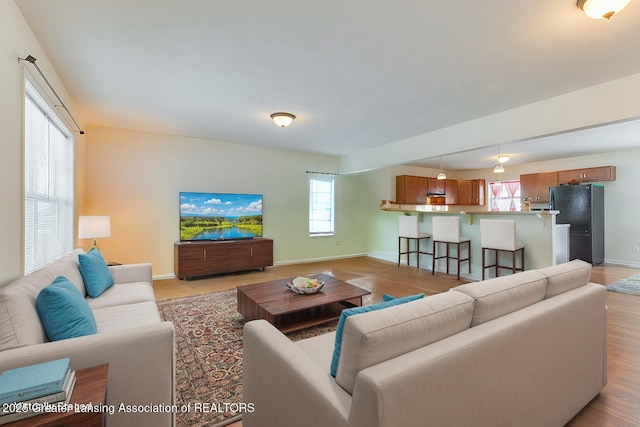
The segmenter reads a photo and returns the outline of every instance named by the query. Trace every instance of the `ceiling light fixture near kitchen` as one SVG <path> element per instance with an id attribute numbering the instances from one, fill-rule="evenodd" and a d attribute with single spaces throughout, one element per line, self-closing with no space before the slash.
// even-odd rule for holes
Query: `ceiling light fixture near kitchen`
<path id="1" fill-rule="evenodd" d="M 495 166 L 493 171 L 495 174 L 504 173 L 505 171 L 504 166 L 503 168 L 502 163 L 507 162 L 509 159 L 509 155 L 502 155 L 501 152 L 500 147 L 498 147 L 498 151 L 497 162 L 498 162 Z"/>
<path id="2" fill-rule="evenodd" d="M 442 162 L 442 157 L 440 157 L 440 172 L 437 177 L 437 180 L 444 180 L 447 178 L 444 172 L 443 173 Z"/>
<path id="3" fill-rule="evenodd" d="M 295 115 L 289 113 L 283 112 L 275 112 L 277 113 L 272 113 L 270 116 L 272 120 L 273 120 L 275 124 L 283 128 L 289 126 L 293 121 L 296 117 Z"/>
<path id="4" fill-rule="evenodd" d="M 616 14 L 626 7 L 630 2 L 630 0 L 577 0 L 577 6 L 589 17 L 595 19 L 610 19 L 615 14 Z"/>

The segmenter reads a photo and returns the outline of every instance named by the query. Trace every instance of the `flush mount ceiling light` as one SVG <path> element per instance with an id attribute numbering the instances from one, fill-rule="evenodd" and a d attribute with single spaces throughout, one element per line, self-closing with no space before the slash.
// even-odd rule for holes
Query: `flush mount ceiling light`
<path id="1" fill-rule="evenodd" d="M 630 0 L 577 0 L 577 7 L 584 11 L 587 16 L 594 19 L 610 19 L 615 14 L 616 14 L 626 7 L 630 2 Z"/>
<path id="2" fill-rule="evenodd" d="M 275 112 L 277 113 L 272 113 L 270 116 L 272 120 L 273 120 L 275 124 L 283 128 L 289 126 L 293 121 L 296 117 L 295 115 L 289 113 L 283 112 Z"/>
<path id="3" fill-rule="evenodd" d="M 443 173 L 442 162 L 442 157 L 440 157 L 440 171 L 437 177 L 437 180 L 444 180 L 447 178 L 444 172 Z"/>

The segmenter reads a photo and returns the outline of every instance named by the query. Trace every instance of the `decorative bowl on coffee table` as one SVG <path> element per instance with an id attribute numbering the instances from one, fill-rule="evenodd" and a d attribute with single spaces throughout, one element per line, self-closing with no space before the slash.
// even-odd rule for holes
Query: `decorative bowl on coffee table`
<path id="1" fill-rule="evenodd" d="M 285 282 L 286 286 L 294 292 L 301 294 L 312 294 L 316 293 L 324 286 L 324 282 L 315 279 L 304 277 L 297 277 L 291 281 Z"/>

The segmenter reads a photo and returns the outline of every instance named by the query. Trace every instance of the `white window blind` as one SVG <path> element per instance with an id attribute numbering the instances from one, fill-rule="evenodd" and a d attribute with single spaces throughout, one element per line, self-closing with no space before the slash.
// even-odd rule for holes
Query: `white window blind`
<path id="1" fill-rule="evenodd" d="M 29 82 L 25 80 L 24 180 L 24 273 L 27 274 L 38 269 L 72 250 L 73 243 L 73 140 L 70 133 L 64 126 Z"/>
<path id="2" fill-rule="evenodd" d="M 315 176 L 310 178 L 310 197 L 309 220 L 309 232 L 311 236 L 327 235 L 331 235 L 335 234 L 335 180 L 333 176 Z"/>

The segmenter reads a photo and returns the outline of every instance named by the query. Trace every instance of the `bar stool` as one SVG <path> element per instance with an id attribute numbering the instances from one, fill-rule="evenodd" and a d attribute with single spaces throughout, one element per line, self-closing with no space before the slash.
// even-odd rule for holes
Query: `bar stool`
<path id="1" fill-rule="evenodd" d="M 430 238 L 430 235 L 426 233 L 420 233 L 418 229 L 418 216 L 408 216 L 404 215 L 399 217 L 399 226 L 398 249 L 399 254 L 398 257 L 398 266 L 400 266 L 401 259 L 401 255 L 407 254 L 407 265 L 409 265 L 410 254 L 415 253 L 417 258 L 417 268 L 419 268 L 419 264 L 420 254 L 431 255 L 431 253 L 422 251 L 420 249 L 420 240 Z M 406 239 L 406 246 L 407 250 L 403 252 L 401 248 L 402 239 Z M 411 241 L 416 241 L 415 250 L 410 250 L 410 245 Z"/>
<path id="2" fill-rule="evenodd" d="M 482 254 L 482 279 L 485 280 L 485 269 L 495 267 L 495 274 L 498 278 L 498 268 L 509 269 L 515 274 L 518 271 L 524 271 L 524 245 L 516 242 L 516 225 L 514 220 L 493 220 L 481 219 L 480 223 Z M 512 266 L 501 266 L 499 260 L 499 252 L 510 252 L 512 255 Z M 495 252 L 495 264 L 486 265 L 485 251 L 492 250 Z M 516 268 L 516 254 L 520 252 L 520 268 Z"/>
<path id="3" fill-rule="evenodd" d="M 460 266 L 461 262 L 468 262 L 469 274 L 471 270 L 470 256 L 471 252 L 470 245 L 470 238 L 460 237 L 461 229 L 459 217 L 451 216 L 434 216 L 432 220 L 433 248 L 432 276 L 435 271 L 435 263 L 437 259 L 445 258 L 447 266 L 446 272 L 449 274 L 449 260 L 453 259 L 457 261 L 457 278 L 460 279 Z M 437 256 L 437 243 L 446 243 L 446 254 L 441 256 Z M 461 245 L 467 244 L 468 258 L 461 258 Z M 456 257 L 450 255 L 449 250 L 450 245 L 457 245 L 457 250 Z"/>

